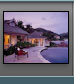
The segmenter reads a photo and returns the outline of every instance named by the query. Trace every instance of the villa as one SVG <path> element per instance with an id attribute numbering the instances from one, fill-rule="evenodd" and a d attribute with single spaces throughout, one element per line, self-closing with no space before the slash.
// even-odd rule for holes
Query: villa
<path id="1" fill-rule="evenodd" d="M 8 48 L 9 46 L 14 45 L 19 41 L 25 42 L 23 41 L 29 42 L 33 44 L 36 44 L 38 46 L 49 46 L 50 45 L 50 41 L 46 40 L 46 37 L 43 36 L 43 32 L 34 31 L 34 32 L 30 34 L 17 26 L 17 23 L 15 19 L 14 18 L 10 20 L 4 20 L 4 48 Z M 60 36 L 59 35 L 55 35 L 55 38 L 59 40 L 60 38 Z"/>
<path id="2" fill-rule="evenodd" d="M 42 36 L 43 34 L 43 32 L 40 32 L 34 31 L 32 34 L 28 35 L 28 42 L 32 42 L 30 43 L 35 44 L 38 46 L 46 46 L 46 37 Z"/>
<path id="3" fill-rule="evenodd" d="M 11 44 L 14 45 L 19 41 L 21 40 L 22 41 L 27 41 L 27 39 L 28 33 L 20 28 L 15 24 L 17 24 L 15 20 L 16 19 L 11 19 L 13 20 L 4 20 L 4 48 L 8 48 Z"/>

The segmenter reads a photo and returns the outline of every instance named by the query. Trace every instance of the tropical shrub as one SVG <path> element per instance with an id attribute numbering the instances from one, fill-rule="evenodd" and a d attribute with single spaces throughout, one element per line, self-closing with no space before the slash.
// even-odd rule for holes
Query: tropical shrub
<path id="1" fill-rule="evenodd" d="M 17 42 L 15 45 L 15 47 L 21 47 L 21 49 L 24 45 L 24 43 L 22 42 Z"/>
<path id="2" fill-rule="evenodd" d="M 25 48 L 34 47 L 35 45 L 36 44 L 32 44 L 29 42 L 16 42 L 18 43 L 14 46 L 16 47 L 20 47 L 21 49 Z"/>
<path id="3" fill-rule="evenodd" d="M 56 47 L 56 44 L 54 42 L 50 42 L 50 47 Z"/>
<path id="4" fill-rule="evenodd" d="M 7 55 L 12 55 L 15 51 L 15 47 L 14 46 L 10 46 L 8 49 L 4 49 L 4 55 L 9 56 Z"/>
<path id="5" fill-rule="evenodd" d="M 44 46 L 48 48 L 51 46 Z"/>
<path id="6" fill-rule="evenodd" d="M 35 47 L 37 45 L 35 44 L 31 44 L 31 47 Z"/>
<path id="7" fill-rule="evenodd" d="M 8 50 L 6 49 L 4 49 L 4 55 L 8 56 L 9 54 Z"/>
<path id="8" fill-rule="evenodd" d="M 7 49 L 4 49 L 4 55 L 9 56 L 7 55 L 12 55 L 15 51 L 15 47 L 20 47 L 21 49 L 26 48 L 37 46 L 34 44 L 32 44 L 28 42 L 16 42 L 18 43 L 13 46 L 11 46 Z"/>

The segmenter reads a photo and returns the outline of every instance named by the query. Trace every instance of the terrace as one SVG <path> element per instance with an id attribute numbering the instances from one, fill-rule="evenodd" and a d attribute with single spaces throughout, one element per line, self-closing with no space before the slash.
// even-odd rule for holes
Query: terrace
<path id="1" fill-rule="evenodd" d="M 24 50 L 28 52 L 28 56 L 29 56 L 27 59 L 26 55 L 24 55 L 20 56 L 20 59 L 18 61 L 15 57 L 15 54 L 10 55 L 8 56 L 4 56 L 4 63 L 50 63 L 50 62 L 43 58 L 41 54 L 40 53 L 41 50 L 45 49 L 45 47 L 36 47 L 38 46 L 34 47 L 23 49 Z"/>

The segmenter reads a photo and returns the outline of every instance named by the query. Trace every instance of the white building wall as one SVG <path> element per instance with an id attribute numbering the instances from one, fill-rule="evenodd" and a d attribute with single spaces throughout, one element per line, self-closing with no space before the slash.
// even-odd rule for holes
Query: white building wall
<path id="1" fill-rule="evenodd" d="M 50 41 L 46 40 L 45 41 L 45 46 L 50 46 Z"/>
<path id="2" fill-rule="evenodd" d="M 13 35 L 11 35 L 11 44 L 15 45 L 17 42 L 17 36 Z"/>
<path id="3" fill-rule="evenodd" d="M 26 35 L 24 37 L 24 41 L 26 41 L 27 43 L 28 39 Z"/>

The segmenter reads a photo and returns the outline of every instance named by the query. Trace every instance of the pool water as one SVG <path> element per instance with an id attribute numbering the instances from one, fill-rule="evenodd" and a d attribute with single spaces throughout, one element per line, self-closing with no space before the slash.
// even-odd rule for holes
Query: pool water
<path id="1" fill-rule="evenodd" d="M 47 50 L 43 50 L 41 53 L 42 56 L 47 60 L 52 63 L 68 63 L 68 48 L 56 47 L 58 48 L 48 48 Z"/>

